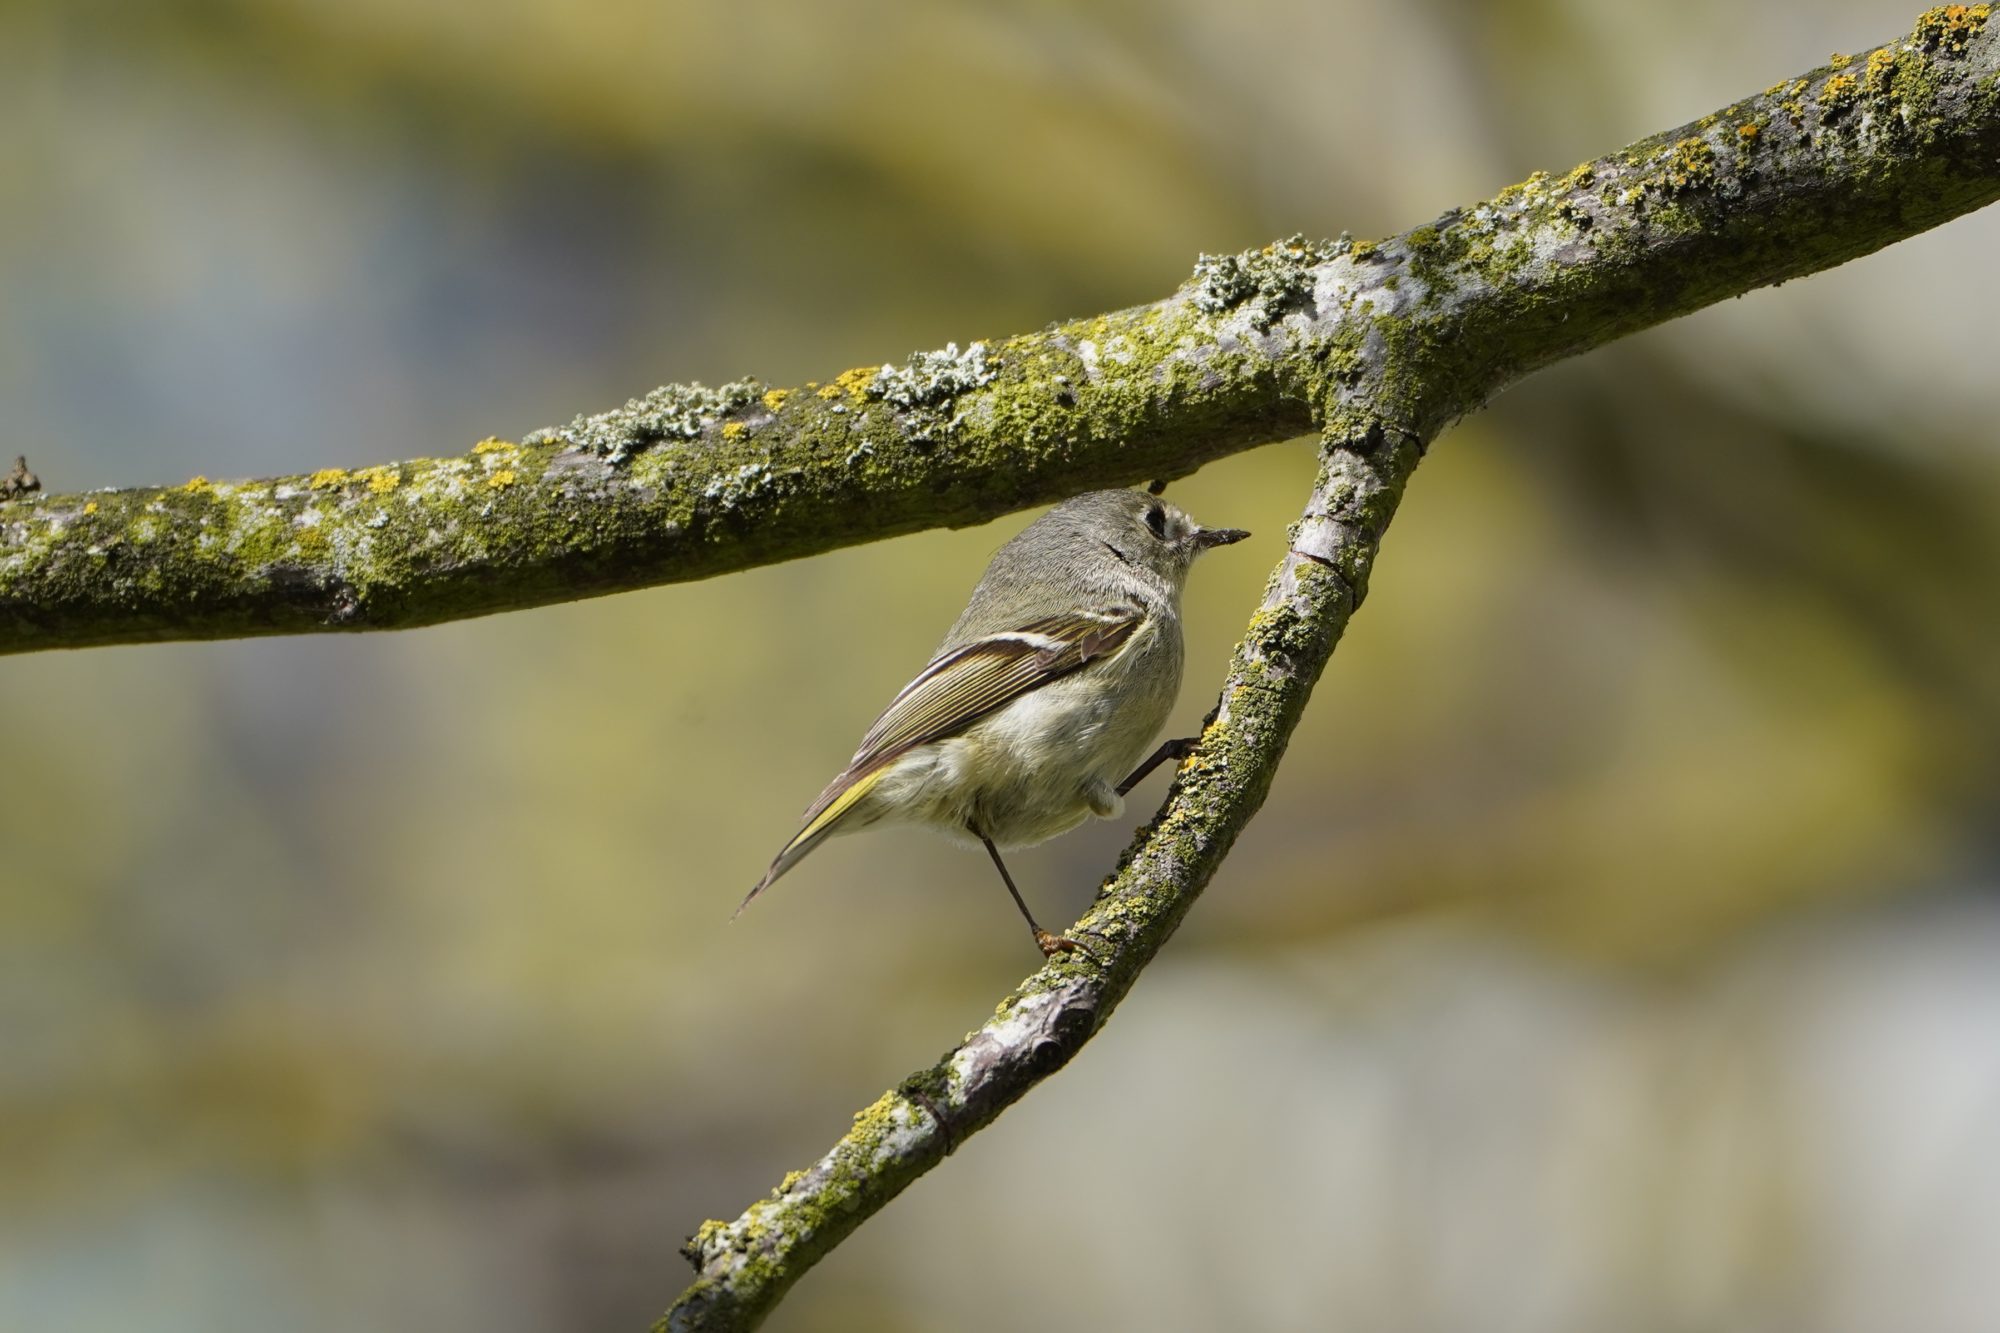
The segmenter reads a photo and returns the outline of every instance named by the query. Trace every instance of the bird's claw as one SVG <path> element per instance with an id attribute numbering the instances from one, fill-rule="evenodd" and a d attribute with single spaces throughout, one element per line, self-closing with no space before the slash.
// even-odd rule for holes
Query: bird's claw
<path id="1" fill-rule="evenodd" d="M 1035 942 L 1046 958 L 1052 959 L 1059 953 L 1081 952 L 1101 964 L 1105 961 L 1099 953 L 1080 940 L 1038 929 L 1034 932 Z"/>

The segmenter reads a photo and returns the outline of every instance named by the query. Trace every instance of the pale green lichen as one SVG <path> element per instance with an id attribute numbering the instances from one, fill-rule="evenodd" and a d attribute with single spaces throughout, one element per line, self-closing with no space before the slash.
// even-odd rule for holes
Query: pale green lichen
<path id="1" fill-rule="evenodd" d="M 692 441 L 727 415 L 761 402 L 766 387 L 754 379 L 743 379 L 712 388 L 695 382 L 663 385 L 610 411 L 579 416 L 565 427 L 540 429 L 523 438 L 524 446 L 562 442 L 596 454 L 615 466 L 656 443 L 672 440 Z"/>
<path id="2" fill-rule="evenodd" d="M 1346 233 L 1331 241 L 1313 241 L 1300 234 L 1261 248 L 1232 255 L 1200 254 L 1188 284 L 1191 302 L 1204 314 L 1220 314 L 1246 306 L 1254 325 L 1265 329 L 1292 310 L 1310 307 L 1314 269 L 1349 253 L 1354 245 Z"/>
<path id="3" fill-rule="evenodd" d="M 960 396 L 993 383 L 999 371 L 984 341 L 974 341 L 961 351 L 955 342 L 940 350 L 914 352 L 905 365 L 882 365 L 865 378 L 865 395 L 899 410 L 909 439 L 920 441 L 936 441 L 959 423 L 952 409 Z"/>
<path id="4" fill-rule="evenodd" d="M 720 501 L 739 502 L 748 495 L 768 487 L 773 481 L 772 469 L 767 462 L 753 461 L 741 465 L 732 471 L 715 476 L 707 482 L 700 494 L 704 500 L 712 502 Z"/>

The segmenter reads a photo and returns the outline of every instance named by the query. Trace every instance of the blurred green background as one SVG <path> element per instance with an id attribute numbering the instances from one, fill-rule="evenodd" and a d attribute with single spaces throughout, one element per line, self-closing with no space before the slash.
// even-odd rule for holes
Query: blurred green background
<path id="1" fill-rule="evenodd" d="M 2000 771 L 2000 389 L 1991 358 L 2000 214 L 1986 212 L 1814 280 L 1751 296 L 1538 376 L 1441 440 L 1415 481 L 1373 586 L 1259 818 L 1175 942 L 1087 1054 L 859 1233 L 793 1292 L 771 1329 L 1989 1330 L 2000 1303 Z M 597 1329 L 642 1326 L 688 1277 L 674 1246 L 819 1154 L 875 1094 L 953 1043 L 1036 959 L 984 860 L 910 831 L 831 843 L 735 925 L 728 914 L 878 708 L 922 661 L 1014 518 L 707 582 L 395 636 L 98 650 L 0 663 L 0 1328 L 27 1330 Z M 801 380 L 1162 296 L 1195 258 L 1293 233 L 1381 235 L 1680 122 L 1910 25 L 1914 6 L 1214 2 L 1056 4 L 233 0 L 149 5 L 0 2 L 0 387 L 7 438 L 54 490 L 278 473 L 448 452 L 612 405 L 667 378 Z M 1172 491 L 1199 519 L 1256 531 L 1195 577 L 1183 722 L 1199 719 L 1308 483 L 1311 447 L 1296 441 L 1215 465 Z M 1130 814 L 1015 859 L 1045 920 L 1071 920 L 1162 788 L 1149 785 Z"/>

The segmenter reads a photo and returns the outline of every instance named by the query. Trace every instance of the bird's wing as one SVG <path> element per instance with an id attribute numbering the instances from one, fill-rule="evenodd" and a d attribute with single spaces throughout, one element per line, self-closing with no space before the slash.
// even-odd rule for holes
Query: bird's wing
<path id="1" fill-rule="evenodd" d="M 1120 607 L 1113 610 L 1069 613 L 1036 620 L 1014 631 L 992 634 L 942 653 L 899 694 L 869 728 L 848 768 L 852 771 L 886 760 L 912 747 L 948 737 L 1002 705 L 1116 652 L 1139 626 L 1144 614 L 1136 608 Z"/>
<path id="2" fill-rule="evenodd" d="M 840 818 L 876 784 L 893 760 L 920 745 L 948 738 L 1012 701 L 1119 651 L 1143 621 L 1141 609 L 1123 605 L 1098 611 L 1082 611 L 1043 618 L 1009 631 L 992 634 L 942 652 L 899 694 L 869 728 L 851 762 L 805 811 L 803 826 L 779 854 L 762 880 L 744 901 L 744 906 L 829 835 Z"/>

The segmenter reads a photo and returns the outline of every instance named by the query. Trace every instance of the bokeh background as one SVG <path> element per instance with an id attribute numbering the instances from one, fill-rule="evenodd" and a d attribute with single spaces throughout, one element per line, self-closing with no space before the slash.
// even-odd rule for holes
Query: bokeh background
<path id="1" fill-rule="evenodd" d="M 1086 1055 L 860 1232 L 793 1292 L 771 1329 L 1990 1330 L 2000 1315 L 2000 592 L 1996 212 L 1813 279 L 1751 296 L 1542 374 L 1448 434 L 1417 476 L 1374 584 L 1260 816 L 1170 949 Z M 736 924 L 728 914 L 877 708 L 921 662 L 1014 517 L 717 580 L 401 635 L 99 650 L 0 663 L 0 1328 L 591 1330 L 643 1326 L 685 1281 L 678 1241 L 822 1152 L 856 1110 L 974 1026 L 1035 958 L 984 861 L 912 831 L 832 843 Z M 56 490 L 361 465 L 519 435 L 675 378 L 800 380 L 1161 296 L 1209 252 L 1297 232 L 1381 235 L 1628 142 L 1909 27 L 1915 6 L 1156 0 L 1077 4 L 240 0 L 154 5 L 14 0 L 0 18 L 0 405 L 6 442 Z M 1305 489 L 1311 448 L 1294 441 L 1213 466 L 1172 492 L 1201 519 L 1256 530 L 1194 579 L 1184 723 L 1199 719 Z M 1123 819 L 1015 860 L 1046 919 L 1073 918 L 1160 787 Z"/>

